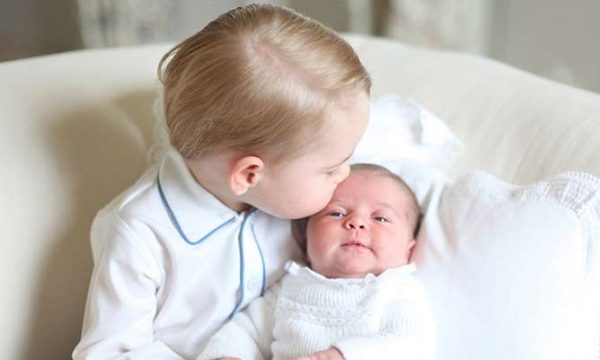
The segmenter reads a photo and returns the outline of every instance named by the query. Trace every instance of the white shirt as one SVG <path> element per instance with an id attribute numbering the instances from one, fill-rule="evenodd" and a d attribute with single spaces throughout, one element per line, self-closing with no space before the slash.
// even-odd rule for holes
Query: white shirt
<path id="1" fill-rule="evenodd" d="M 199 354 L 209 337 L 234 313 L 243 308 L 283 274 L 284 264 L 290 259 L 300 259 L 301 251 L 291 236 L 290 223 L 253 210 L 239 214 L 228 208 L 198 184 L 178 153 L 171 149 L 159 166 L 149 170 L 134 185 L 99 212 L 93 224 L 91 233 L 92 251 L 95 263 L 87 299 L 81 340 L 72 354 L 75 359 L 105 359 L 109 358 L 146 359 L 170 359 L 193 358 Z"/>
<path id="2" fill-rule="evenodd" d="M 406 359 L 433 360 L 435 356 L 435 333 L 431 310 L 425 290 L 414 276 L 415 268 L 413 264 L 387 270 L 378 276 L 370 274 L 361 279 L 329 279 L 295 263 L 289 263 L 287 267 L 289 273 L 267 291 L 264 297 L 254 300 L 243 312 L 239 313 L 213 336 L 199 359 L 214 359 L 226 356 L 237 357 L 245 360 L 256 359 L 292 359 L 336 346 L 347 360 L 372 359 Z"/>

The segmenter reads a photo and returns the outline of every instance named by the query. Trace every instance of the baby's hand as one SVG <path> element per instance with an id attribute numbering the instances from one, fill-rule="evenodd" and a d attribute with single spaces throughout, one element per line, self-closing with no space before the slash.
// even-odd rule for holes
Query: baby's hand
<path id="1" fill-rule="evenodd" d="M 333 347 L 330 349 L 314 353 L 308 356 L 298 358 L 295 360 L 344 360 L 344 358 L 340 351 L 337 348 Z"/>

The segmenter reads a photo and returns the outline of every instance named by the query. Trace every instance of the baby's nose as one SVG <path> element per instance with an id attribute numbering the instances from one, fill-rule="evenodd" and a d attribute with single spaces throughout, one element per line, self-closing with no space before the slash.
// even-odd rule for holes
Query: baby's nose
<path id="1" fill-rule="evenodd" d="M 363 229 L 363 231 L 366 227 L 364 222 L 359 219 L 355 218 L 349 218 L 346 222 L 346 227 L 349 229 Z"/>

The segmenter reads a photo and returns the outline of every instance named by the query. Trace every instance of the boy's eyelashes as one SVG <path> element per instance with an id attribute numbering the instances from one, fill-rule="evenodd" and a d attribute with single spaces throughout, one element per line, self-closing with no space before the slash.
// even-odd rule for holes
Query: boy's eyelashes
<path id="1" fill-rule="evenodd" d="M 338 172 L 340 168 L 344 165 L 348 163 L 349 159 L 352 157 L 353 153 L 352 153 L 345 158 L 339 163 L 335 165 L 325 169 L 325 173 L 328 175 L 333 175 Z"/>
<path id="2" fill-rule="evenodd" d="M 332 175 L 336 174 L 339 168 L 339 166 L 335 166 L 337 167 L 326 170 L 326 175 L 332 176 Z"/>

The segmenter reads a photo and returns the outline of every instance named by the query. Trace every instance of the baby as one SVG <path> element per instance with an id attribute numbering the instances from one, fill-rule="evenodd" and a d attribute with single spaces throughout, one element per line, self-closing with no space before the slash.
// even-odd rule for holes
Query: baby
<path id="1" fill-rule="evenodd" d="M 288 273 L 263 296 L 253 301 L 246 310 L 238 314 L 212 337 L 200 358 L 205 359 L 232 357 L 243 359 L 292 359 L 310 355 L 320 359 L 365 359 L 370 358 L 433 359 L 435 351 L 433 323 L 425 291 L 414 275 L 416 265 L 409 263 L 421 217 L 421 213 L 414 194 L 400 178 L 383 167 L 369 164 L 353 165 L 349 177 L 338 186 L 326 207 L 306 220 L 296 223 L 296 230 L 307 257 L 307 267 L 291 261 L 286 267 Z"/>

